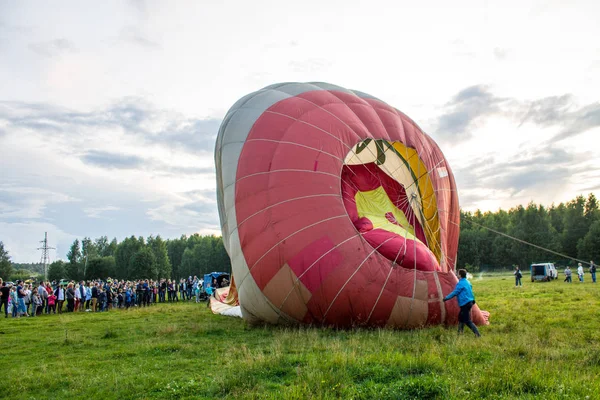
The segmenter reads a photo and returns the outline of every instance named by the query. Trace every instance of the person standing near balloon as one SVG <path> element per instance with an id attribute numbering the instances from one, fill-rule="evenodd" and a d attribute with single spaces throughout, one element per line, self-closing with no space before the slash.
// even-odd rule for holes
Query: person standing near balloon
<path id="1" fill-rule="evenodd" d="M 467 271 L 461 268 L 458 272 L 460 278 L 453 291 L 442 300 L 445 302 L 456 296 L 460 307 L 459 318 L 458 333 L 463 334 L 464 325 L 467 325 L 472 330 L 476 337 L 481 337 L 480 333 L 475 325 L 471 320 L 471 309 L 475 303 L 475 300 L 470 282 L 466 279 L 467 275 Z"/>
<path id="2" fill-rule="evenodd" d="M 572 272 L 569 266 L 567 266 L 564 272 L 565 276 L 564 282 L 571 283 L 572 283 Z"/>
<path id="3" fill-rule="evenodd" d="M 593 283 L 596 283 L 596 267 L 592 259 L 590 262 L 590 271 Z"/>
<path id="4" fill-rule="evenodd" d="M 515 268 L 514 274 L 515 278 L 515 287 L 522 286 L 521 277 L 522 279 L 522 274 L 520 270 L 518 264 Z"/>
<path id="5" fill-rule="evenodd" d="M 583 267 L 581 263 L 578 263 L 578 268 L 577 270 L 578 276 L 580 283 L 583 283 L 584 281 L 584 271 Z"/>

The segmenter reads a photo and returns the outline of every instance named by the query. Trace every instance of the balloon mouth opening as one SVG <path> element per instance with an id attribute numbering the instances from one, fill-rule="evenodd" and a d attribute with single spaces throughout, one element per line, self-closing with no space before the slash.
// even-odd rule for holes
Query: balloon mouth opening
<path id="1" fill-rule="evenodd" d="M 414 149 L 409 148 L 398 142 L 368 139 L 355 145 L 345 158 L 341 175 L 342 197 L 347 214 L 362 237 L 380 254 L 392 262 L 406 268 L 415 268 L 421 270 L 439 270 L 439 257 L 435 254 L 436 248 L 431 249 L 429 243 L 437 243 L 426 214 L 432 212 L 423 208 L 424 192 L 427 188 L 428 174 L 427 170 Z M 429 197 L 429 209 L 433 205 Z"/>

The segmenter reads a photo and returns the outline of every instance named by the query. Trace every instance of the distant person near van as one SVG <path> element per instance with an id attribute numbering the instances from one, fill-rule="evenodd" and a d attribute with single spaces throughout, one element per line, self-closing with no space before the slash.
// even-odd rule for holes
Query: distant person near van
<path id="1" fill-rule="evenodd" d="M 596 267 L 592 259 L 590 262 L 590 271 L 593 283 L 596 283 Z"/>
<path id="2" fill-rule="evenodd" d="M 515 287 L 522 286 L 522 280 L 521 282 L 522 274 L 522 273 L 518 265 L 517 265 L 513 274 L 514 274 L 515 278 Z"/>
<path id="3" fill-rule="evenodd" d="M 584 281 L 584 271 L 583 267 L 581 263 L 578 263 L 578 268 L 577 270 L 578 276 L 580 283 L 583 283 Z"/>
<path id="4" fill-rule="evenodd" d="M 458 304 L 460 308 L 459 317 L 458 333 L 463 334 L 464 325 L 466 325 L 472 330 L 476 337 L 480 337 L 481 336 L 477 328 L 471 320 L 470 314 L 472 306 L 475 304 L 475 300 L 470 282 L 466 278 L 468 272 L 464 269 L 459 269 L 458 273 L 460 278 L 454 290 L 443 299 L 444 302 L 449 300 L 456 296 L 457 296 Z"/>
<path id="5" fill-rule="evenodd" d="M 564 282 L 571 283 L 572 283 L 572 272 L 569 266 L 567 266 L 564 272 L 565 276 Z"/>

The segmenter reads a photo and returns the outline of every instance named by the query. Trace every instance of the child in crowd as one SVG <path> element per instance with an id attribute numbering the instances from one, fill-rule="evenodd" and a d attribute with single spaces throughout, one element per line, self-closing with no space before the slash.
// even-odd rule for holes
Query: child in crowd
<path id="1" fill-rule="evenodd" d="M 131 296 L 131 292 L 132 294 L 131 288 L 127 287 L 125 291 L 125 308 L 127 309 L 130 307 L 132 299 Z"/>
<path id="2" fill-rule="evenodd" d="M 41 297 L 37 291 L 36 291 L 34 295 L 33 296 L 33 308 L 31 316 L 33 317 L 38 316 L 42 314 L 42 308 L 43 302 Z"/>
<path id="3" fill-rule="evenodd" d="M 51 312 L 55 314 L 56 314 L 56 295 L 51 291 L 48 297 L 48 315 Z"/>

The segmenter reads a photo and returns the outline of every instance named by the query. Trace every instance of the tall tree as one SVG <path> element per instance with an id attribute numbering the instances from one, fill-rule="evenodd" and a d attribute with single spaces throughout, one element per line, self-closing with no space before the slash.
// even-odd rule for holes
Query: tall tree
<path id="1" fill-rule="evenodd" d="M 600 220 L 600 212 L 599 208 L 598 201 L 593 193 L 590 193 L 587 199 L 584 210 L 584 216 L 587 220 L 588 230 L 595 221 Z"/>
<path id="2" fill-rule="evenodd" d="M 156 263 L 157 274 L 157 278 L 166 278 L 170 277 L 171 271 L 171 264 L 168 255 L 167 246 L 165 241 L 159 235 L 156 237 L 150 236 L 147 240 L 147 245 L 152 251 L 155 257 Z"/>
<path id="3" fill-rule="evenodd" d="M 547 210 L 542 206 L 538 206 L 531 202 L 526 209 L 521 206 L 517 207 L 512 214 L 512 236 L 513 236 L 535 246 L 530 245 L 518 242 L 514 242 L 513 247 L 513 252 L 517 257 L 516 261 L 522 268 L 527 266 L 534 262 L 539 262 L 553 260 L 555 256 L 548 252 L 539 248 L 540 247 L 546 248 L 553 251 L 560 251 L 560 242 L 555 230 L 552 225 Z"/>
<path id="4" fill-rule="evenodd" d="M 99 256 L 99 252 L 98 249 L 93 241 L 88 237 L 83 237 L 85 238 L 81 241 L 82 247 L 81 254 L 82 252 L 82 262 L 87 258 L 88 260 L 92 258 L 95 258 Z"/>
<path id="5" fill-rule="evenodd" d="M 67 254 L 67 258 L 71 264 L 75 264 L 81 262 L 82 255 L 80 247 L 80 243 L 78 239 L 75 239 L 75 240 L 71 246 L 69 251 Z"/>
<path id="6" fill-rule="evenodd" d="M 113 238 L 108 246 L 107 250 L 106 251 L 103 255 L 104 256 L 114 256 L 118 245 L 118 242 L 116 238 Z"/>
<path id="7" fill-rule="evenodd" d="M 562 236 L 562 248 L 566 255 L 573 257 L 577 257 L 577 249 L 578 241 L 585 236 L 589 228 L 588 223 L 584 215 L 585 209 L 585 200 L 583 196 L 577 196 L 577 198 L 567 203 L 564 222 L 564 228 Z"/>
<path id="8" fill-rule="evenodd" d="M 167 241 L 167 250 L 172 269 L 171 272 L 171 279 L 178 279 L 184 275 L 181 272 L 182 258 L 185 251 L 187 247 L 187 243 L 188 239 L 186 235 L 182 235 L 179 239 L 172 239 Z"/>
<path id="9" fill-rule="evenodd" d="M 95 239 L 94 244 L 98 254 L 98 256 L 103 257 L 114 255 L 109 253 L 109 244 L 107 236 L 102 236 L 100 237 Z"/>
<path id="10" fill-rule="evenodd" d="M 71 246 L 69 251 L 67 255 L 69 262 L 66 266 L 66 271 L 67 278 L 78 281 L 78 280 L 83 279 L 84 275 L 83 270 L 82 255 L 80 247 L 80 243 L 78 239 L 76 239 Z"/>
<path id="11" fill-rule="evenodd" d="M 136 276 L 130 269 L 131 259 L 140 249 L 144 247 L 144 243 L 139 241 L 135 236 L 133 236 L 124 239 L 121 243 L 119 243 L 115 251 L 115 260 L 116 266 L 115 277 L 119 279 L 135 279 L 140 277 Z"/>
<path id="12" fill-rule="evenodd" d="M 457 267 L 460 268 L 465 268 L 467 265 L 476 267 L 476 269 L 480 269 L 481 261 L 480 243 L 482 238 L 478 230 L 470 229 L 462 229 L 460 234 Z"/>
<path id="13" fill-rule="evenodd" d="M 566 207 L 562 202 L 557 206 L 552 205 L 549 209 L 549 214 L 552 225 L 559 235 L 562 235 L 564 230 L 564 225 L 566 217 Z"/>
<path id="14" fill-rule="evenodd" d="M 600 264 L 600 220 L 598 220 L 593 223 L 588 232 L 583 239 L 579 241 L 577 248 L 578 248 L 578 258 L 586 261 L 593 260 L 596 264 Z"/>
<path id="15" fill-rule="evenodd" d="M 2 241 L 0 241 L 0 276 L 6 280 L 12 275 L 13 271 L 12 265 L 9 254 L 7 250 L 5 250 L 4 245 Z"/>
<path id="16" fill-rule="evenodd" d="M 198 264 L 198 260 L 194 251 L 188 247 L 184 250 L 179 271 L 178 269 L 179 276 L 174 278 L 177 279 L 194 274 L 194 270 L 196 275 L 199 273 L 200 268 Z"/>
<path id="17" fill-rule="evenodd" d="M 231 261 L 229 256 L 224 246 L 223 239 L 221 236 L 212 236 L 213 251 L 213 255 L 214 269 L 220 271 L 227 272 L 231 273 Z"/>
<path id="18" fill-rule="evenodd" d="M 191 275 L 202 275 L 215 270 L 214 253 L 211 238 L 210 236 L 204 236 L 200 242 L 201 243 L 196 244 L 192 250 L 197 261 L 198 269 L 190 272 L 188 276 Z"/>
<path id="19" fill-rule="evenodd" d="M 61 279 L 66 278 L 66 265 L 64 261 L 60 260 L 55 261 L 49 265 L 48 270 L 48 279 L 51 281 L 58 281 Z"/>
<path id="20" fill-rule="evenodd" d="M 155 255 L 149 247 L 143 247 L 139 250 L 132 256 L 130 264 L 130 273 L 133 278 L 131 279 L 141 279 L 145 278 L 152 279 L 156 279 L 158 276 L 158 272 Z"/>
<path id="21" fill-rule="evenodd" d="M 85 279 L 104 279 L 115 276 L 115 258 L 112 256 L 108 256 L 104 257 L 97 257 L 89 260 L 87 265 Z"/>

